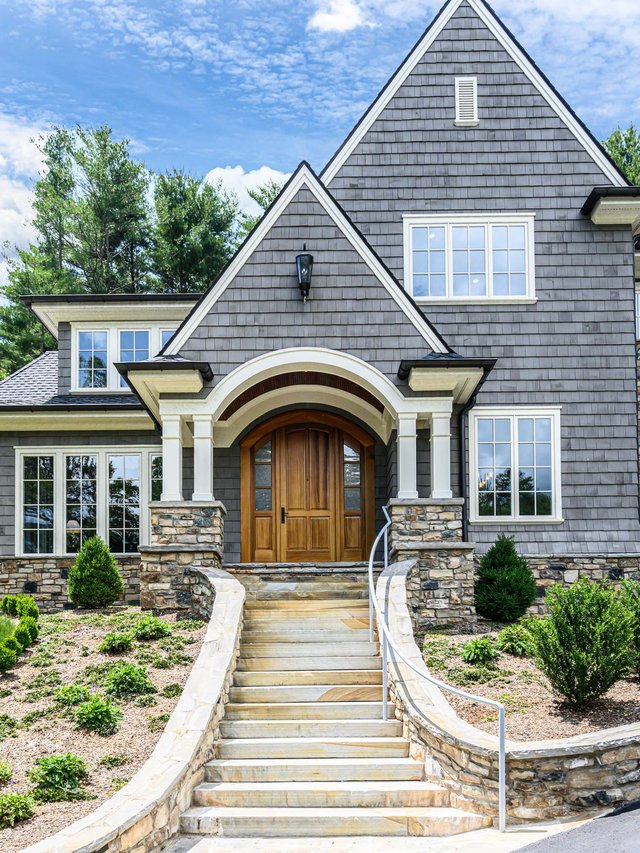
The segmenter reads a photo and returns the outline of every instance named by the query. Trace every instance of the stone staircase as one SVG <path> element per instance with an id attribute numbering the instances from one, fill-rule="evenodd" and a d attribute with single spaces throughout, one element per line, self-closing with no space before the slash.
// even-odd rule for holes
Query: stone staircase
<path id="1" fill-rule="evenodd" d="M 239 660 L 221 732 L 217 758 L 205 766 L 205 781 L 194 789 L 192 805 L 181 817 L 182 836 L 270 837 L 331 836 L 449 836 L 490 825 L 488 818 L 449 807 L 448 790 L 423 780 L 423 765 L 409 757 L 409 744 L 390 706 L 390 720 L 383 721 L 381 657 L 378 642 L 370 642 L 365 584 L 346 581 L 342 595 L 329 598 L 321 580 L 292 585 L 266 584 L 258 600 L 247 600 Z"/>

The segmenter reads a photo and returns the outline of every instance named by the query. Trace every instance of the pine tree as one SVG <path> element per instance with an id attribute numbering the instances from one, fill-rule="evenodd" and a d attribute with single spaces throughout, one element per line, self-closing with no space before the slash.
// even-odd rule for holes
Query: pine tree
<path id="1" fill-rule="evenodd" d="M 640 184 L 640 133 L 632 123 L 626 130 L 618 128 L 602 143 L 611 157 L 623 173 L 632 184 Z"/>
<path id="2" fill-rule="evenodd" d="M 239 238 L 244 239 L 261 219 L 267 209 L 279 194 L 283 187 L 285 182 L 276 181 L 275 179 L 270 179 L 263 184 L 255 188 L 247 190 L 251 198 L 259 205 L 262 210 L 257 214 L 243 214 L 240 221 Z"/>
<path id="3" fill-rule="evenodd" d="M 512 537 L 500 534 L 495 543 L 480 560 L 475 587 L 476 610 L 478 614 L 490 620 L 502 622 L 513 622 L 520 618 L 535 599 L 536 587 L 532 572 L 525 559 L 518 554 Z"/>
<path id="4" fill-rule="evenodd" d="M 82 608 L 94 608 L 107 606 L 122 598 L 124 593 L 123 582 L 117 563 L 107 546 L 100 537 L 94 537 L 85 541 L 73 564 L 69 570 L 68 579 L 68 593 L 73 603 Z"/>

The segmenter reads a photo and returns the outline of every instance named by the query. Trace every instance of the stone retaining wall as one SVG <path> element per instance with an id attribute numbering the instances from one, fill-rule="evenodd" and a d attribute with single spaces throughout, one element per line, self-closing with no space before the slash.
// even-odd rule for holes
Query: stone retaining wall
<path id="1" fill-rule="evenodd" d="M 507 814 L 519 821 L 549 820 L 605 805 L 609 806 L 632 802 L 640 798 L 640 722 L 612 729 L 563 739 L 533 742 L 507 741 Z M 417 674 L 404 664 L 390 658 L 389 677 L 391 695 L 397 706 L 396 716 L 402 720 L 405 733 L 411 741 L 411 755 L 425 763 L 425 777 L 449 788 L 452 805 L 472 811 L 498 816 L 498 739 L 459 718 L 439 688 Z M 394 642 L 411 663 L 428 675 L 427 669 L 415 641 L 407 601 L 406 583 L 415 567 L 412 560 L 391 565 L 380 577 L 377 586 L 379 607 L 387 607 L 389 625 Z"/>
<path id="2" fill-rule="evenodd" d="M 221 567 L 224 544 L 224 525 L 225 507 L 219 502 L 155 502 L 150 504 L 151 518 L 151 543 L 140 547 L 140 594 L 141 606 L 145 609 L 168 610 L 188 610 L 191 606 L 191 589 L 189 575 L 190 569 Z"/>
<path id="3" fill-rule="evenodd" d="M 58 612 L 73 606 L 67 594 L 67 580 L 69 568 L 74 563 L 74 557 L 43 557 L 36 555 L 30 557 L 17 557 L 0 559 L 0 595 L 26 593 L 33 596 L 40 609 L 46 613 Z M 123 578 L 124 588 L 124 599 L 117 604 L 139 605 L 140 601 L 140 556 L 133 556 L 116 557 Z"/>
<path id="4" fill-rule="evenodd" d="M 223 570 L 199 568 L 191 574 L 194 611 L 202 615 L 211 607 L 209 623 L 200 654 L 194 664 L 182 694 L 150 758 L 121 790 L 92 813 L 54 835 L 25 849 L 21 853 L 150 853 L 178 832 L 180 816 L 190 805 L 193 788 L 204 780 L 204 763 L 214 758 L 215 746 L 220 739 L 219 725 L 232 681 L 239 648 L 245 594 L 241 584 Z M 201 598 L 199 590 L 208 589 Z"/>

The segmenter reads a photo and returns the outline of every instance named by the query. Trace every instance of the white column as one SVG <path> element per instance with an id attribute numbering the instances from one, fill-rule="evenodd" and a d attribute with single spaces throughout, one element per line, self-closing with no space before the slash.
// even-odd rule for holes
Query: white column
<path id="1" fill-rule="evenodd" d="M 211 415 L 193 415 L 194 431 L 194 487 L 192 501 L 213 501 L 213 420 Z"/>
<path id="2" fill-rule="evenodd" d="M 163 485 L 161 497 L 162 502 L 183 501 L 182 492 L 182 460 L 183 452 L 181 419 L 180 415 L 164 415 L 162 419 L 162 444 L 163 466 Z"/>
<path id="3" fill-rule="evenodd" d="M 433 413 L 431 421 L 431 435 L 430 439 L 431 451 L 431 499 L 452 499 L 451 482 L 451 456 L 450 452 L 451 436 L 451 413 Z"/>
<path id="4" fill-rule="evenodd" d="M 397 442 L 397 471 L 398 489 L 397 498 L 402 499 L 413 499 L 418 498 L 417 483 L 417 417 L 415 413 L 398 415 Z"/>

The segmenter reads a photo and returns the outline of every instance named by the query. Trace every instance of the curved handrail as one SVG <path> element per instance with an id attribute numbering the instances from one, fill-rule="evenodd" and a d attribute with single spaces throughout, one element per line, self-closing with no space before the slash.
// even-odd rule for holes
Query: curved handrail
<path id="1" fill-rule="evenodd" d="M 433 677 L 417 667 L 399 650 L 392 639 L 386 617 L 381 611 L 377 599 L 373 577 L 373 566 L 375 554 L 381 539 L 384 539 L 384 568 L 388 569 L 388 530 L 392 522 L 385 506 L 382 506 L 386 521 L 376 538 L 371 549 L 368 569 L 370 642 L 374 640 L 373 615 L 375 609 L 378 627 L 382 629 L 383 700 L 383 719 L 388 720 L 388 687 L 387 656 L 389 647 L 400 660 L 414 672 L 426 680 L 440 688 L 467 699 L 496 708 L 499 716 L 499 831 L 504 833 L 506 826 L 506 751 L 505 706 L 499 702 L 461 690 Z"/>

